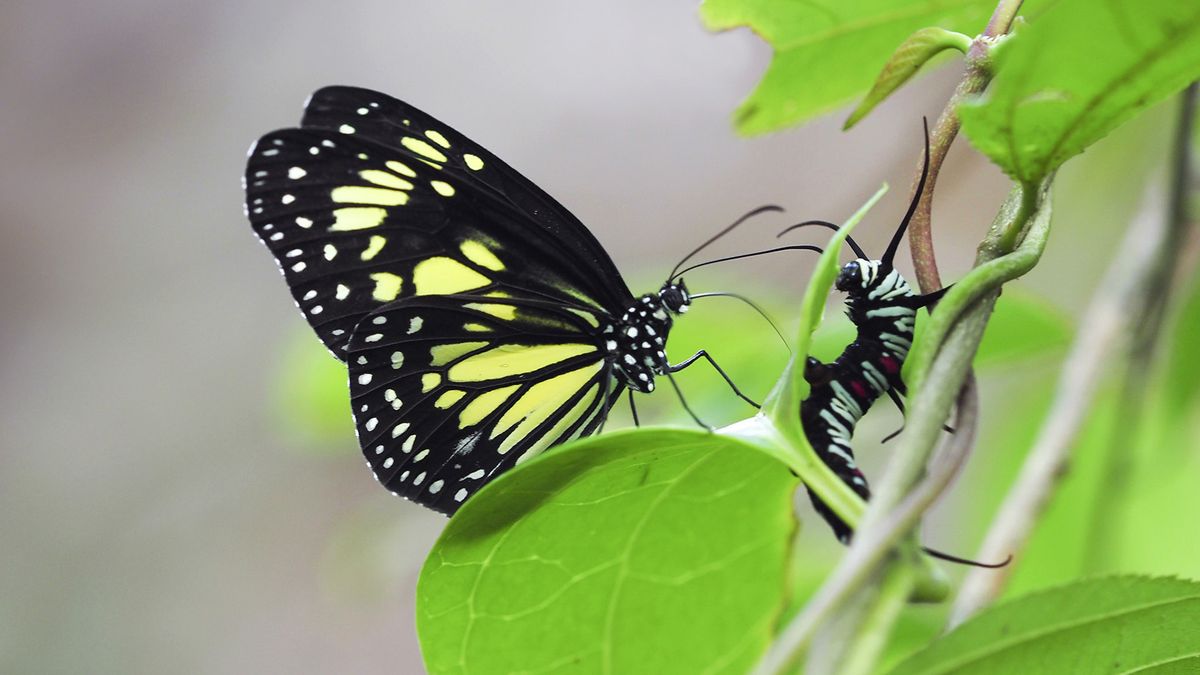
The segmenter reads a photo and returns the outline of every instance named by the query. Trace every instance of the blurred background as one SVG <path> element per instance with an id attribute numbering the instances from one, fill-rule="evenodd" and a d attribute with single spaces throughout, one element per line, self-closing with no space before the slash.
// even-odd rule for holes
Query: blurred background
<path id="1" fill-rule="evenodd" d="M 711 253 L 764 249 L 784 225 L 808 218 L 843 220 L 885 180 L 894 188 L 857 232 L 868 251 L 881 251 L 905 207 L 920 148 L 920 117 L 939 113 L 961 73 L 951 65 L 904 89 L 848 134 L 840 132 L 844 111 L 789 132 L 749 139 L 734 136 L 729 115 L 769 63 L 770 49 L 747 30 L 712 35 L 701 27 L 694 2 L 510 3 L 323 2 L 11 2 L 0 8 L 0 584 L 0 672 L 420 672 L 412 594 L 424 556 L 446 521 L 380 490 L 362 465 L 345 405 L 344 371 L 325 354 L 292 304 L 273 262 L 243 219 L 240 180 L 248 147 L 261 133 L 297 123 L 307 94 L 325 84 L 372 87 L 412 102 L 487 147 L 557 197 L 594 230 L 636 291 L 655 288 L 682 254 L 750 208 L 776 202 L 789 211 L 746 226 Z M 1149 179 L 1161 168 L 1172 109 L 1146 114 L 1064 169 L 1057 196 L 1056 231 L 1042 265 L 1001 301 L 1003 336 L 989 336 L 990 353 L 1004 368 L 983 369 L 984 430 L 977 456 L 925 528 L 927 544 L 970 554 L 1033 434 L 1071 331 Z M 960 140 L 937 187 L 934 222 L 943 274 L 951 280 L 965 271 L 1009 183 Z M 677 359 L 703 344 L 761 399 L 788 353 L 756 315 L 732 301 L 709 299 L 681 322 L 670 349 Z M 812 261 L 806 254 L 712 268 L 688 276 L 693 291 L 728 289 L 756 297 L 789 328 Z M 710 422 L 728 423 L 749 413 L 711 372 L 696 372 L 685 384 Z M 840 552 L 824 525 L 805 513 L 797 575 L 816 582 Z M 868 475 L 879 475 L 887 455 L 877 440 L 900 425 L 900 415 L 882 404 L 858 434 Z M 1078 571 L 1050 552 L 1045 573 L 1027 585 L 1069 578 Z M 645 406 L 653 419 L 681 421 L 677 402 L 659 397 Z M 835 355 L 848 334 L 832 320 L 821 348 Z M 917 615 L 913 632 L 938 625 Z"/>

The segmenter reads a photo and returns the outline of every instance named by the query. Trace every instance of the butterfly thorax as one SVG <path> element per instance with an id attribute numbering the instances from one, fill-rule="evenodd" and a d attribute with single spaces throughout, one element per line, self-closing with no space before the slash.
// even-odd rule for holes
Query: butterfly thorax
<path id="1" fill-rule="evenodd" d="M 636 299 L 617 320 L 603 328 L 607 359 L 614 369 L 617 377 L 624 385 L 639 392 L 646 393 L 653 391 L 655 376 L 664 373 L 669 366 L 664 346 L 673 322 L 673 315 L 686 312 L 690 303 L 686 288 L 681 284 L 667 284 L 656 294 L 645 294 Z"/>

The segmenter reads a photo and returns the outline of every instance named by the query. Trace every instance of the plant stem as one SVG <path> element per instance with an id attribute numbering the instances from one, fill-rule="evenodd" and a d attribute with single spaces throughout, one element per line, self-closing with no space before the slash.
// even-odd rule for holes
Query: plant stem
<path id="1" fill-rule="evenodd" d="M 841 563 L 800 613 L 785 628 L 754 671 L 758 675 L 787 672 L 810 643 L 815 632 L 855 591 L 864 585 L 890 552 L 915 525 L 925 511 L 949 484 L 964 462 L 974 438 L 978 422 L 976 390 L 972 382 L 960 392 L 956 422 L 957 433 L 951 438 L 944 458 L 932 466 L 929 474 L 881 524 L 875 536 L 875 545 L 858 544 L 866 539 L 858 536 Z"/>
<path id="2" fill-rule="evenodd" d="M 979 265 L 949 292 L 931 318 L 930 328 L 922 342 L 939 351 L 927 361 L 928 367 L 915 368 L 907 418 L 906 432 L 875 492 L 849 552 L 828 583 L 834 583 L 842 566 L 850 567 L 855 551 L 865 549 L 864 558 L 877 561 L 916 525 L 919 513 L 903 529 L 891 529 L 890 514 L 913 496 L 909 492 L 925 470 L 928 458 L 956 398 L 962 399 L 964 393 L 961 389 L 970 377 L 970 366 L 1002 284 L 1022 275 L 1035 265 L 1044 248 L 1049 229 L 1049 200 L 1044 200 L 1027 237 L 1016 251 L 1000 258 L 989 259 L 994 247 L 986 245 L 980 247 Z M 1022 217 L 1019 192 L 1013 191 L 992 228 L 993 234 L 1014 228 L 1023 229 L 1015 219 Z M 831 642 L 845 645 L 844 656 L 854 652 L 858 645 L 851 639 L 843 640 L 833 636 Z M 973 417 L 977 413 L 972 386 L 964 411 Z M 841 622 L 845 630 L 856 631 L 854 622 Z M 929 496 L 930 502 L 946 486 L 942 485 L 935 494 Z M 886 579 L 889 566 L 885 563 L 882 573 Z"/>
<path id="3" fill-rule="evenodd" d="M 962 101 L 983 91 L 991 80 L 990 59 L 987 49 L 989 41 L 1008 33 L 1022 4 L 1022 0 L 1000 0 L 981 37 L 974 41 L 968 53 L 967 69 L 950 99 L 940 114 L 931 133 L 930 171 L 926 191 L 922 194 L 909 228 L 909 241 L 919 288 L 926 294 L 942 287 L 934 253 L 931 222 L 932 199 L 940 169 L 960 128 L 957 107 Z M 918 164 L 911 187 L 914 192 L 919 181 L 921 168 Z"/>
<path id="4" fill-rule="evenodd" d="M 883 480 L 884 495 L 877 492 L 851 547 L 842 562 L 802 612 L 784 630 L 758 666 L 756 673 L 778 673 L 796 661 L 819 624 L 851 596 L 855 588 L 882 563 L 884 557 L 912 527 L 949 481 L 923 494 L 926 503 L 917 502 L 907 514 L 912 520 L 898 523 L 887 515 L 917 480 L 951 406 L 954 391 L 960 393 L 960 413 L 973 419 L 978 411 L 970 365 L 1003 280 L 1021 275 L 1040 258 L 1040 245 L 1029 261 L 1012 267 L 1013 276 L 1002 275 L 986 293 L 973 295 L 970 282 L 958 294 L 977 303 L 960 316 L 965 306 L 949 307 L 936 314 L 952 317 L 944 330 L 947 342 L 923 341 L 941 348 L 926 377 L 923 370 L 914 371 L 929 387 L 913 386 L 915 399 L 910 406 L 910 418 L 919 422 L 919 430 L 911 428 Z M 991 39 L 1008 33 L 1022 0 L 1000 0 L 982 37 L 974 43 L 968 56 L 968 72 L 941 115 L 933 133 L 928 183 L 910 227 L 910 242 L 920 288 L 927 293 L 941 287 L 933 250 L 930 223 L 931 197 L 941 165 L 960 127 L 955 107 L 965 97 L 982 91 L 990 78 L 988 44 Z M 890 603 L 890 596 L 880 595 L 868 601 L 874 607 L 842 623 L 845 642 L 852 653 L 857 642 L 867 639 L 858 628 L 872 617 L 895 619 L 880 603 Z M 998 217 L 1026 221 L 1034 214 L 1027 209 L 1006 209 Z M 993 262 L 995 247 L 980 249 L 980 263 Z M 974 433 L 964 436 L 961 454 L 964 458 Z M 882 573 L 890 585 L 894 579 L 886 569 Z M 861 664 L 868 669 L 875 656 L 871 656 Z M 948 324 L 960 320 L 952 332 Z M 909 498 L 921 494 L 919 487 Z M 1024 229 L 1022 221 L 1015 230 Z"/>

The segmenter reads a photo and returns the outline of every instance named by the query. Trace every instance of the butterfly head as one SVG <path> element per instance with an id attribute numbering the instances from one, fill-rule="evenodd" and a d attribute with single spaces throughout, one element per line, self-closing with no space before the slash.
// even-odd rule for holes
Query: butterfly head
<path id="1" fill-rule="evenodd" d="M 681 279 L 663 285 L 658 294 L 659 298 L 665 308 L 673 314 L 681 314 L 687 311 L 691 302 L 691 297 L 684 281 Z"/>

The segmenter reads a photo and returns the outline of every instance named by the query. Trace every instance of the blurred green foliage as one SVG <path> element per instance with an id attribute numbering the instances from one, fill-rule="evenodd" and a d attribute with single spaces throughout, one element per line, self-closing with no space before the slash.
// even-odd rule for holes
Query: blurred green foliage
<path id="1" fill-rule="evenodd" d="M 275 427 L 292 446 L 302 450 L 321 453 L 335 451 L 340 452 L 353 445 L 355 431 L 350 406 L 347 369 L 345 365 L 330 354 L 307 326 L 299 326 L 287 336 L 279 352 L 272 404 L 273 413 L 278 422 Z"/>

